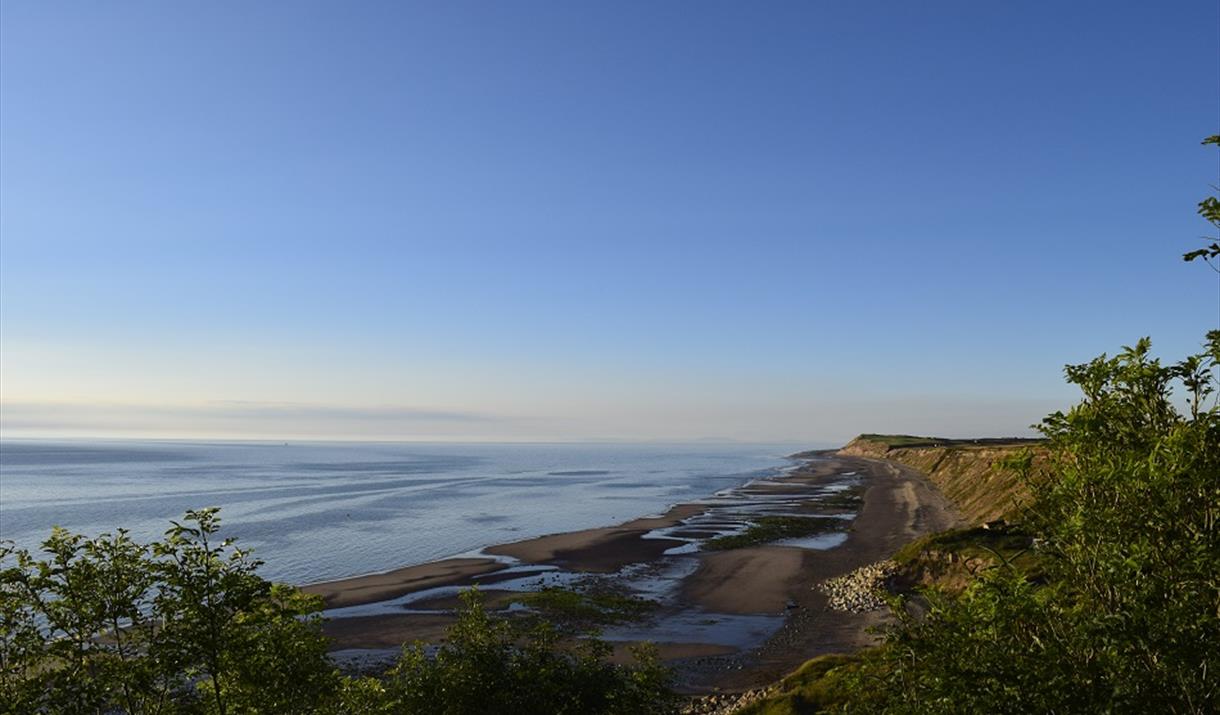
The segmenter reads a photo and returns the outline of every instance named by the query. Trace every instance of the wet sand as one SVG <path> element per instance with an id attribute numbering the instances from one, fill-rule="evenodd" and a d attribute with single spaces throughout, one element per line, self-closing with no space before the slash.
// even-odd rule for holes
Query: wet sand
<path id="1" fill-rule="evenodd" d="M 807 549 L 800 548 L 762 546 L 709 553 L 702 557 L 700 567 L 683 585 L 682 595 L 691 602 L 713 612 L 735 614 L 783 613 L 799 581 Z"/>
<path id="2" fill-rule="evenodd" d="M 774 545 L 692 554 L 697 564 L 676 590 L 679 607 L 706 610 L 709 616 L 763 614 L 783 617 L 783 626 L 757 648 L 744 652 L 720 643 L 692 643 L 671 637 L 659 644 L 662 656 L 677 669 L 682 691 L 743 690 L 776 680 L 809 658 L 825 653 L 853 651 L 873 641 L 866 629 L 883 621 L 882 613 L 853 614 L 827 610 L 825 597 L 812 588 L 821 581 L 887 557 L 913 538 L 959 524 L 960 518 L 945 498 L 915 470 L 887 462 L 830 453 L 807 462 L 781 479 L 743 489 L 742 494 L 800 494 L 802 489 L 833 482 L 854 471 L 864 498 L 841 546 L 823 550 Z M 655 529 L 673 527 L 715 508 L 706 502 L 676 505 L 663 516 L 641 518 L 616 526 L 541 537 L 485 549 L 486 554 L 577 572 L 609 575 L 630 564 L 659 562 L 665 550 L 687 543 L 671 538 L 643 538 Z M 490 558 L 458 558 L 374 575 L 308 586 L 306 590 L 323 596 L 329 608 L 374 603 L 440 586 L 489 585 L 496 604 L 511 600 L 511 595 L 494 591 L 495 583 L 512 577 L 505 564 Z M 444 613 L 384 613 L 329 620 L 324 631 L 335 640 L 335 648 L 386 648 L 417 640 L 439 642 L 454 617 Z M 443 596 L 415 606 L 452 607 L 452 597 Z M 707 533 L 692 525 L 692 534 Z M 816 500 L 800 507 L 816 508 Z"/>
<path id="3" fill-rule="evenodd" d="M 666 550 L 683 542 L 670 539 L 643 539 L 644 535 L 655 529 L 678 524 L 684 519 L 707 509 L 702 505 L 685 504 L 672 507 L 664 516 L 639 518 L 617 526 L 550 535 L 491 547 L 484 550 L 486 554 L 509 556 L 528 564 L 548 564 L 593 573 L 611 573 L 628 564 L 649 561 L 658 557 Z M 491 558 L 452 558 L 375 574 L 305 585 L 302 590 L 323 597 L 326 608 L 337 608 L 379 602 L 431 588 L 446 586 L 465 586 L 496 582 L 494 578 L 480 578 L 504 569 L 505 565 Z"/>
<path id="4" fill-rule="evenodd" d="M 453 558 L 394 570 L 388 572 L 308 585 L 301 587 L 305 592 L 322 596 L 326 608 L 338 608 L 387 600 L 429 588 L 471 581 L 473 577 L 501 570 L 506 567 L 492 559 L 470 558 Z"/>
<path id="5" fill-rule="evenodd" d="M 327 635 L 332 639 L 332 650 L 361 649 L 383 649 L 396 651 L 404 645 L 420 641 L 431 643 L 443 642 L 446 630 L 453 621 L 452 617 L 446 615 L 402 614 L 338 619 L 328 623 Z M 676 660 L 700 657 L 728 655 L 736 651 L 734 647 L 705 643 L 659 642 L 654 644 L 663 660 Z M 614 662 L 627 662 L 631 660 L 630 648 L 632 643 L 620 642 L 614 644 Z"/>
<path id="6" fill-rule="evenodd" d="M 368 649 L 396 649 L 416 641 L 436 643 L 443 640 L 446 630 L 453 623 L 453 618 L 447 615 L 409 614 L 394 614 L 336 619 L 326 622 L 325 634 L 332 639 L 331 650 L 337 650 L 357 648 Z"/>
<path id="7" fill-rule="evenodd" d="M 514 557 L 525 563 L 556 565 L 587 572 L 611 573 L 629 564 L 647 561 L 660 557 L 665 550 L 684 543 L 673 539 L 643 539 L 644 535 L 653 530 L 679 524 L 682 520 L 706 510 L 707 506 L 695 504 L 681 504 L 673 507 L 662 516 L 638 518 L 618 526 L 551 535 L 487 548 L 484 553 Z"/>

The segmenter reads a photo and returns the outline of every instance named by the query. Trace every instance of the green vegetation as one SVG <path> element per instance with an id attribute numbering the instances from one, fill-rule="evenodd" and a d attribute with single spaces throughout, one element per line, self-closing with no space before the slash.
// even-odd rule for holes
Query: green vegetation
<path id="1" fill-rule="evenodd" d="M 659 605 L 654 601 L 601 589 L 584 591 L 557 587 L 547 587 L 539 591 L 524 593 L 513 598 L 513 602 L 519 603 L 539 612 L 549 621 L 581 627 L 604 625 L 638 620 L 650 614 Z"/>
<path id="2" fill-rule="evenodd" d="M 841 520 L 823 517 L 769 516 L 759 518 L 740 534 L 717 537 L 704 542 L 703 547 L 712 550 L 725 550 L 759 545 L 784 539 L 810 536 L 839 530 L 843 525 Z"/>
<path id="3" fill-rule="evenodd" d="M 891 558 L 902 567 L 895 582 L 905 589 L 919 584 L 932 585 L 945 592 L 960 593 L 985 569 L 1003 566 L 1017 569 L 1028 580 L 1039 581 L 1045 578 L 1040 555 L 1033 547 L 1033 538 L 1021 529 L 1003 526 L 989 529 L 981 527 L 952 530 L 929 535 L 907 544 Z"/>
<path id="4" fill-rule="evenodd" d="M 125 532 L 88 539 L 57 528 L 43 546 L 44 558 L 0 544 L 0 713 L 214 714 L 385 713 L 661 713 L 673 709 L 667 674 L 651 650 L 638 650 L 633 666 L 609 664 L 610 646 L 594 638 L 578 638 L 575 647 L 562 644 L 556 629 L 542 620 L 500 621 L 486 614 L 476 594 L 467 594 L 445 645 L 431 658 L 420 644 L 406 649 L 399 663 L 382 678 L 343 678 L 326 655 L 327 642 L 321 631 L 320 599 L 284 585 L 270 583 L 256 574 L 260 563 L 229 540 L 218 540 L 219 519 L 215 508 L 188 513 L 181 524 L 175 522 L 162 541 L 147 545 L 134 542 Z M 606 596 L 590 601 L 599 614 L 624 614 L 640 605 Z"/>
<path id="5" fill-rule="evenodd" d="M 851 655 L 831 654 L 817 657 L 808 661 L 778 684 L 777 692 L 764 700 L 750 705 L 738 711 L 735 715 L 790 715 L 831 711 L 845 705 L 853 695 L 850 685 L 851 679 L 859 670 L 862 664 L 875 657 L 875 651 L 870 649 Z"/>
<path id="6" fill-rule="evenodd" d="M 1204 240 L 1210 242 L 1203 248 L 1190 251 L 1183 255 L 1183 259 L 1188 262 L 1201 259 L 1215 271 L 1220 272 L 1220 242 L 1209 238 Z M 1215 231 L 1220 232 L 1220 196 L 1210 195 L 1197 204 L 1197 213 L 1205 220 L 1209 222 Z M 1212 135 L 1203 140 L 1203 145 L 1215 145 L 1220 146 L 1220 135 Z"/>
<path id="7" fill-rule="evenodd" d="M 909 447 L 993 447 L 1020 446 L 1040 444 L 1046 441 L 1039 438 L 999 438 L 957 439 L 903 435 L 888 435 L 867 433 L 859 435 L 856 439 L 861 441 L 875 443 L 890 449 Z"/>
<path id="8" fill-rule="evenodd" d="M 135 542 L 124 531 L 90 540 L 57 528 L 43 546 L 45 561 L 7 545 L 0 546 L 0 711 L 11 713 L 190 712 L 216 713 L 305 711 L 336 693 L 337 677 L 325 657 L 325 642 L 320 633 L 319 600 L 288 587 L 272 584 L 255 575 L 259 564 L 227 540 L 216 542 L 219 521 L 215 508 L 188 513 L 183 523 L 174 523 L 163 541 L 146 546 Z"/>
<path id="9" fill-rule="evenodd" d="M 923 537 L 905 546 L 893 556 L 893 560 L 901 565 L 908 566 L 946 559 L 956 562 L 977 562 L 993 565 L 1006 564 L 1017 568 L 1032 579 L 1039 571 L 1039 560 L 1037 552 L 1033 548 L 1033 537 L 1018 528 L 1000 526 L 993 528 L 975 527 L 941 532 Z"/>
<path id="10" fill-rule="evenodd" d="M 856 486 L 821 497 L 817 500 L 818 508 L 833 509 L 857 509 L 863 504 L 864 488 L 860 486 Z"/>
<path id="11" fill-rule="evenodd" d="M 449 631 L 447 643 L 431 658 L 421 642 L 406 649 L 398 665 L 389 672 L 382 686 L 388 705 L 384 712 L 431 713 L 582 714 L 587 713 L 643 714 L 673 712 L 678 701 L 667 689 L 667 671 L 660 666 L 655 650 L 646 646 L 632 650 L 636 665 L 629 667 L 609 664 L 610 645 L 588 637 L 565 649 L 561 643 L 559 631 L 546 622 L 534 622 L 526 629 L 489 615 L 483 608 L 476 591 L 464 593 L 460 622 Z"/>
<path id="12" fill-rule="evenodd" d="M 1019 557 L 1030 550 L 1031 537 L 1015 529 L 992 529 L 974 527 L 946 531 L 928 535 L 910 543 L 898 551 L 892 559 L 900 564 L 909 564 L 929 553 L 951 554 L 963 559 L 976 558 L 999 558 L 1005 560 Z"/>
<path id="13" fill-rule="evenodd" d="M 949 440 L 933 437 L 923 437 L 907 435 L 888 435 L 868 433 L 860 435 L 858 439 L 865 441 L 877 443 L 890 447 L 917 446 L 929 446 L 941 444 Z"/>

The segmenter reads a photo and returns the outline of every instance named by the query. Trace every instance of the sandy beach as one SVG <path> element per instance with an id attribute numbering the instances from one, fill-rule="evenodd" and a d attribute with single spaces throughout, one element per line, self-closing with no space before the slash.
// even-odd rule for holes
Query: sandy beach
<path id="1" fill-rule="evenodd" d="M 784 477 L 743 487 L 731 507 L 709 500 L 676 505 L 662 515 L 635 519 L 616 526 L 546 536 L 486 548 L 487 558 L 454 558 L 373 575 L 305 586 L 305 590 L 322 596 L 330 609 L 373 604 L 444 587 L 480 586 L 492 607 L 511 601 L 513 594 L 496 587 L 513 579 L 556 572 L 615 578 L 631 569 L 662 568 L 678 559 L 665 553 L 713 533 L 752 504 L 760 508 L 779 498 L 788 510 L 819 512 L 828 486 L 848 480 L 861 498 L 841 544 L 830 548 L 810 548 L 780 543 L 725 550 L 699 550 L 681 558 L 686 567 L 674 580 L 665 613 L 704 615 L 707 623 L 775 623 L 771 635 L 746 645 L 690 628 L 661 627 L 650 637 L 677 671 L 683 691 L 741 690 L 772 681 L 817 654 L 851 651 L 872 641 L 867 629 L 884 618 L 880 612 L 856 614 L 827 610 L 825 597 L 813 588 L 824 580 L 884 558 L 918 535 L 951 527 L 961 519 L 942 495 L 915 470 L 883 461 L 827 453 L 804 462 Z M 428 612 L 398 612 L 388 608 L 366 615 L 358 612 L 329 620 L 325 628 L 338 649 L 385 649 L 416 640 L 437 643 L 452 620 L 452 592 L 412 606 Z"/>
<path id="2" fill-rule="evenodd" d="M 814 589 L 815 584 L 885 558 L 918 536 L 958 526 L 963 520 L 949 501 L 919 471 L 889 462 L 852 457 L 835 457 L 832 461 L 867 474 L 863 505 L 843 546 L 823 551 L 804 550 L 799 567 L 783 569 L 784 590 L 793 603 L 783 628 L 750 654 L 746 666 L 741 669 L 718 667 L 716 663 L 687 674 L 685 685 L 696 692 L 714 687 L 724 690 L 743 690 L 776 681 L 808 659 L 822 654 L 851 652 L 875 642 L 869 629 L 888 618 L 882 610 L 859 614 L 827 609 L 826 596 Z M 700 593 L 753 589 L 720 566 L 711 566 L 696 573 L 689 583 L 695 598 Z M 782 547 L 762 547 L 755 559 L 778 563 L 778 557 L 766 555 Z M 748 607 L 750 598 L 742 596 L 729 603 Z M 782 577 L 771 576 L 772 583 Z"/>

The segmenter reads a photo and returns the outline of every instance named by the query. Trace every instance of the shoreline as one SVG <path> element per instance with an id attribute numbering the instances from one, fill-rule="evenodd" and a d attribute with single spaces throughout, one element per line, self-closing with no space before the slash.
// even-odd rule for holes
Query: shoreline
<path id="1" fill-rule="evenodd" d="M 805 660 L 824 653 L 852 651 L 873 641 L 866 629 L 884 620 L 880 612 L 856 614 L 827 610 L 825 597 L 813 588 L 817 583 L 889 556 L 912 538 L 956 524 L 960 518 L 944 497 L 915 470 L 884 461 L 820 451 L 792 456 L 799 462 L 776 477 L 754 479 L 729 492 L 673 505 L 663 515 L 639 517 L 617 525 L 546 535 L 484 548 L 485 557 L 467 554 L 385 572 L 305 585 L 302 590 L 322 596 L 328 610 L 325 627 L 334 651 L 386 650 L 413 641 L 439 642 L 454 615 L 433 607 L 462 589 L 478 586 L 488 597 L 507 603 L 517 591 L 535 590 L 549 578 L 561 586 L 586 577 L 621 582 L 659 595 L 660 613 L 652 624 L 607 631 L 616 646 L 648 639 L 656 643 L 662 658 L 676 671 L 681 691 L 745 690 L 781 677 Z M 825 514 L 827 496 L 849 486 L 859 493 L 860 501 L 841 542 L 824 549 L 778 542 L 725 550 L 708 550 L 698 547 L 708 536 L 766 513 Z"/>
<path id="2" fill-rule="evenodd" d="M 462 585 L 510 569 L 511 565 L 564 565 L 586 573 L 612 573 L 626 565 L 648 561 L 658 557 L 667 549 L 685 543 L 681 540 L 660 538 L 644 539 L 645 535 L 657 529 L 678 525 L 682 520 L 707 510 L 707 506 L 693 502 L 671 504 L 663 515 L 638 517 L 616 525 L 556 533 L 488 546 L 475 551 L 384 571 L 298 585 L 299 590 L 323 597 L 326 609 L 343 608 L 387 601 L 431 588 Z"/>
<path id="3" fill-rule="evenodd" d="M 571 563 L 581 571 L 592 573 L 610 573 L 627 564 L 650 560 L 664 551 L 661 544 L 668 548 L 677 544 L 663 539 L 639 539 L 646 533 L 675 524 L 708 508 L 697 500 L 667 504 L 663 513 L 637 517 L 618 524 L 548 534 L 495 544 L 420 563 L 380 571 L 296 585 L 304 592 L 322 596 L 327 609 L 364 605 L 389 600 L 430 588 L 465 584 L 473 579 L 507 569 L 510 564 L 535 565 Z M 793 464 L 774 467 L 782 478 L 807 465 L 811 451 L 784 457 Z M 755 477 L 743 482 L 743 487 L 759 479 Z M 638 539 L 659 544 L 631 543 Z"/>

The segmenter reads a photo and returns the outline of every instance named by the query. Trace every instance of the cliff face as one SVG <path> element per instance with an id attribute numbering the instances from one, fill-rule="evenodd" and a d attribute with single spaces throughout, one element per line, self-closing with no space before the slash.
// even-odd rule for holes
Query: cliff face
<path id="1" fill-rule="evenodd" d="M 1025 493 L 1016 474 L 1000 467 L 997 463 L 1024 450 L 1033 451 L 1035 461 L 1044 457 L 1045 451 L 1039 440 L 954 440 L 901 436 L 861 435 L 839 450 L 839 454 L 895 461 L 920 470 L 956 505 L 968 520 L 979 523 L 1001 518 L 1010 513 Z"/>

